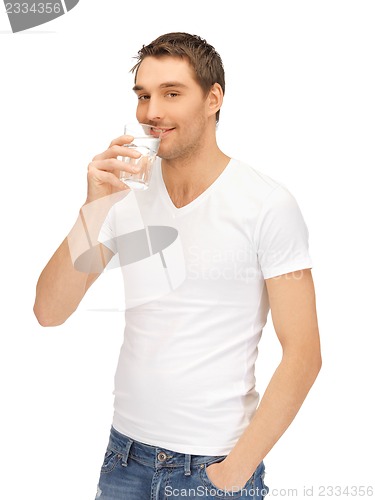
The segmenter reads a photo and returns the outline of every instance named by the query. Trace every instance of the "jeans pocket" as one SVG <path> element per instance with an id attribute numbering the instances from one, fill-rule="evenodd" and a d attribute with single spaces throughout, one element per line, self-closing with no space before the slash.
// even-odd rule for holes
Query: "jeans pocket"
<path id="1" fill-rule="evenodd" d="M 105 454 L 103 462 L 101 469 L 101 473 L 107 473 L 112 472 L 117 465 L 121 460 L 122 459 L 122 455 L 113 450 L 109 448 L 108 448 Z"/>
<path id="2" fill-rule="evenodd" d="M 259 492 L 259 497 L 257 498 L 262 499 L 267 495 L 269 491 L 269 487 L 265 484 L 265 470 L 263 466 L 263 470 L 259 477 L 255 479 L 255 485 L 257 488 L 257 492 Z"/>
<path id="3" fill-rule="evenodd" d="M 263 500 L 268 493 L 269 489 L 265 484 L 264 480 L 265 476 L 265 467 L 262 461 L 258 466 L 256 470 L 253 475 L 248 482 L 245 487 L 249 488 L 252 495 L 253 500 Z"/>
<path id="4" fill-rule="evenodd" d="M 224 456 L 209 461 L 201 465 L 200 470 L 200 480 L 209 495 L 213 497 L 237 499 L 240 498 L 250 498 L 253 500 L 261 500 L 268 494 L 269 488 L 264 484 L 265 470 L 264 464 L 262 461 L 253 474 L 242 487 L 224 490 L 217 487 L 210 479 L 207 473 L 207 467 L 212 464 L 220 462 L 226 457 Z"/>
<path id="5" fill-rule="evenodd" d="M 199 473 L 200 477 L 200 480 L 204 487 L 206 492 L 210 496 L 219 498 L 229 498 L 234 499 L 241 498 L 241 494 L 244 488 L 240 489 L 235 488 L 231 489 L 226 489 L 224 490 L 219 488 L 212 482 L 207 473 L 207 467 L 214 463 L 218 463 L 225 459 L 225 455 L 224 457 L 220 457 L 205 463 L 201 465 Z M 248 486 L 250 479 L 245 486 L 246 487 Z"/>

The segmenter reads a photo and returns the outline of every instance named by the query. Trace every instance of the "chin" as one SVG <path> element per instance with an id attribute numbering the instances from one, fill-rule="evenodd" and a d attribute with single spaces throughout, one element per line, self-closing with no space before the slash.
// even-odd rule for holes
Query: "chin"
<path id="1" fill-rule="evenodd" d="M 168 160 L 173 160 L 179 157 L 179 155 L 173 154 L 171 151 L 168 155 L 168 152 L 161 152 L 159 151 L 158 155 L 161 159 Z"/>
<path id="2" fill-rule="evenodd" d="M 162 159 L 167 159 L 165 160 L 172 159 L 174 156 L 171 151 L 166 150 L 161 146 L 160 145 L 159 150 L 157 156 L 158 156 Z"/>

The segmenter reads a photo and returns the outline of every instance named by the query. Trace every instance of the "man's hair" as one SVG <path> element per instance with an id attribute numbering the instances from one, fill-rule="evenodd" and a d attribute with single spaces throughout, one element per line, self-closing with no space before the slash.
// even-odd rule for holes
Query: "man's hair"
<path id="1" fill-rule="evenodd" d="M 155 57 L 170 56 L 179 57 L 187 59 L 193 69 L 196 76 L 196 80 L 202 89 L 205 95 L 207 95 L 212 86 L 216 83 L 220 84 L 224 94 L 225 90 L 225 75 L 222 60 L 220 56 L 212 45 L 208 44 L 206 40 L 196 35 L 180 32 L 163 34 L 149 44 L 142 47 L 138 52 L 136 65 L 130 70 L 135 73 L 135 79 L 136 79 L 139 66 L 146 57 L 151 56 Z M 216 122 L 220 121 L 219 120 L 220 109 L 216 114 Z"/>

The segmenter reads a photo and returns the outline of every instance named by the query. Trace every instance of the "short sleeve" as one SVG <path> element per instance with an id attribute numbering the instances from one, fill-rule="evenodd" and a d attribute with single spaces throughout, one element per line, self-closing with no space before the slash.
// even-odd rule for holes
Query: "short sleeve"
<path id="1" fill-rule="evenodd" d="M 139 204 L 134 192 L 129 190 L 123 199 L 113 204 L 108 213 L 101 228 L 98 239 L 102 243 L 110 249 L 115 254 L 123 251 L 124 235 L 144 229 L 144 224 L 142 215 Z"/>
<path id="2" fill-rule="evenodd" d="M 282 186 L 278 186 L 271 193 L 265 201 L 258 219 L 255 232 L 255 243 L 257 250 L 259 264 L 265 279 L 270 278 L 295 271 L 312 267 L 312 262 L 309 252 L 308 241 L 309 237 L 308 230 L 299 207 L 295 199 L 287 189 Z"/>

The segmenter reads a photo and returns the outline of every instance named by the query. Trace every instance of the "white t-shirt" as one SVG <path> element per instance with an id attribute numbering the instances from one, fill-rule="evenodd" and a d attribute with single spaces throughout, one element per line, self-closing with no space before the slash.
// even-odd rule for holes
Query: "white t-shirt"
<path id="1" fill-rule="evenodd" d="M 126 308 L 124 342 L 121 349 L 115 380 L 114 427 L 120 432 L 138 441 L 184 453 L 206 455 L 223 455 L 229 453 L 249 423 L 260 399 L 255 387 L 254 366 L 257 356 L 257 348 L 269 309 L 265 279 L 312 266 L 308 250 L 308 232 L 299 208 L 293 196 L 279 183 L 242 162 L 232 159 L 221 174 L 208 189 L 186 206 L 178 209 L 171 201 L 163 180 L 160 161 L 155 166 L 149 189 L 141 192 L 133 192 L 112 208 L 102 229 L 101 241 L 118 254 L 124 276 Z"/>

